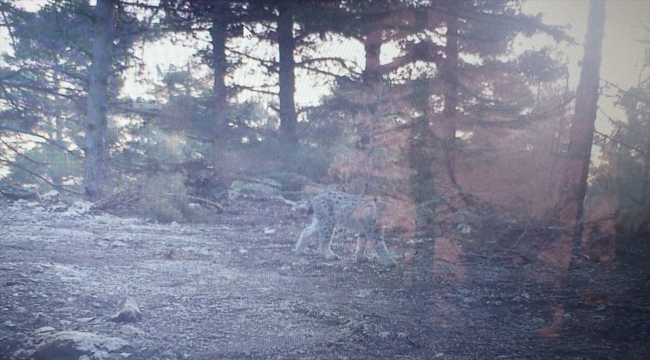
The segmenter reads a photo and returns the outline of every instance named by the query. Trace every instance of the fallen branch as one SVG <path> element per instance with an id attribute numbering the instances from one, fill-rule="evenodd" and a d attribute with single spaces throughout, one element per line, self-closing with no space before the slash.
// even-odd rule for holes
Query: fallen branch
<path id="1" fill-rule="evenodd" d="M 188 195 L 175 194 L 167 193 L 163 193 L 162 195 L 170 197 L 185 197 L 191 200 L 195 200 L 195 201 L 213 206 L 217 208 L 222 211 L 224 210 L 223 206 L 221 204 L 206 199 Z"/>

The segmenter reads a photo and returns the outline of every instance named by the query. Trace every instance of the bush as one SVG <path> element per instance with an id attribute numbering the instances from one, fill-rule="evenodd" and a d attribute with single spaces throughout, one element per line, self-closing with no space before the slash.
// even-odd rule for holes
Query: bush
<path id="1" fill-rule="evenodd" d="M 190 208 L 190 202 L 184 182 L 184 177 L 180 174 L 157 174 L 138 185 L 142 188 L 142 196 L 139 201 L 136 210 L 141 217 L 151 219 L 162 223 L 181 222 L 191 220 L 195 210 Z"/>
<path id="2" fill-rule="evenodd" d="M 329 161 L 323 149 L 302 144 L 285 141 L 267 140 L 254 145 L 252 149 L 252 155 L 259 159 L 268 163 L 276 163 L 275 173 L 293 173 L 301 175 L 314 180 L 321 178 L 327 174 L 327 170 L 329 166 Z"/>

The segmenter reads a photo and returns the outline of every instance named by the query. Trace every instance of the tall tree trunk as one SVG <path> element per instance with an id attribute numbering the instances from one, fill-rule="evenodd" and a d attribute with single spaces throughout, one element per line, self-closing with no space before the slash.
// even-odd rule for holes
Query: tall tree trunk
<path id="1" fill-rule="evenodd" d="M 210 32 L 212 48 L 213 76 L 212 110 L 214 115 L 214 125 L 213 129 L 209 135 L 212 142 L 213 159 L 217 159 L 217 150 L 222 146 L 221 142 L 224 138 L 227 127 L 227 115 L 226 111 L 227 103 L 227 88 L 225 83 L 225 79 L 228 69 L 228 65 L 226 55 L 226 50 L 227 32 L 228 2 L 220 1 L 211 15 L 212 25 Z"/>
<path id="2" fill-rule="evenodd" d="M 601 60 L 601 54 L 605 17 L 605 0 L 591 0 L 588 18 L 588 25 L 580 80 L 576 94 L 575 114 L 571 126 L 569 137 L 569 144 L 562 175 L 562 187 L 560 191 L 560 198 L 556 208 L 556 215 L 563 227 L 566 244 L 572 244 L 573 251 L 579 251 L 579 244 L 582 228 L 580 223 L 584 210 L 583 204 L 587 187 L 587 179 L 590 161 L 597 107 Z"/>
<path id="3" fill-rule="evenodd" d="M 446 23 L 447 27 L 446 35 L 445 58 L 441 60 L 440 69 L 440 76 L 443 84 L 444 94 L 444 106 L 441 117 L 432 124 L 433 132 L 440 141 L 442 146 L 442 158 L 439 163 L 441 187 L 447 189 L 448 201 L 451 211 L 460 206 L 464 206 L 464 201 L 460 193 L 460 189 L 455 177 L 454 168 L 454 154 L 457 127 L 458 89 L 459 54 L 458 43 L 459 20 L 457 13 L 456 3 L 452 3 Z M 434 19 L 429 19 L 429 28 L 435 28 Z"/>
<path id="4" fill-rule="evenodd" d="M 294 140 L 296 131 L 297 119 L 294 96 L 295 94 L 295 61 L 294 57 L 295 41 L 293 34 L 293 16 L 291 10 L 291 5 L 285 1 L 280 5 L 277 26 L 277 30 L 279 50 L 279 79 L 280 117 L 281 121 L 280 130 L 287 138 Z"/>
<path id="5" fill-rule="evenodd" d="M 456 120 L 458 101 L 458 87 L 456 77 L 459 59 L 458 40 L 458 19 L 452 8 L 446 21 L 447 33 L 447 43 L 445 49 L 445 57 L 440 66 L 440 72 L 438 76 L 444 85 L 444 107 L 440 116 L 433 117 L 429 108 L 430 94 L 430 78 L 416 81 L 412 92 L 413 108 L 423 115 L 415 119 L 411 132 L 411 149 L 410 154 L 411 166 L 415 174 L 411 180 L 418 207 L 418 228 L 430 230 L 435 226 L 433 236 L 451 237 L 440 224 L 447 219 L 461 201 L 453 170 L 451 152 L 454 146 L 456 131 Z M 422 29 L 440 26 L 439 17 L 435 17 L 433 11 L 429 10 L 415 13 L 416 27 Z M 426 53 L 430 51 L 424 42 L 419 44 L 413 49 L 413 53 Z M 443 198 L 443 193 L 449 201 L 437 201 Z"/>
<path id="6" fill-rule="evenodd" d="M 381 30 L 375 30 L 366 35 L 364 42 L 365 60 L 366 64 L 362 76 L 364 84 L 372 88 L 379 84 L 381 79 L 380 58 L 381 46 L 383 42 Z"/>
<path id="7" fill-rule="evenodd" d="M 228 89 L 226 87 L 225 77 L 228 72 L 228 62 L 226 58 L 226 42 L 228 39 L 227 31 L 229 14 L 229 1 L 220 0 L 216 2 L 211 14 L 212 26 L 210 29 L 210 40 L 212 44 L 212 67 L 214 72 L 212 79 L 212 109 L 214 116 L 213 120 L 214 124 L 210 128 L 209 136 L 212 148 L 212 162 L 221 173 L 225 170 L 222 167 L 225 154 L 223 144 L 227 139 L 228 119 L 227 108 Z"/>
<path id="8" fill-rule="evenodd" d="M 432 170 L 435 160 L 435 155 L 437 142 L 429 126 L 430 120 L 429 102 L 430 90 L 429 79 L 418 79 L 413 82 L 411 100 L 414 108 L 421 114 L 414 118 L 409 137 L 409 151 L 408 155 L 409 165 L 413 174 L 410 179 L 411 189 L 416 205 L 416 225 L 418 232 L 434 238 L 433 227 L 437 221 L 435 211 L 436 198 L 438 197 L 435 184 L 435 176 Z"/>
<path id="9" fill-rule="evenodd" d="M 85 126 L 85 136 L 84 183 L 86 195 L 93 201 L 100 199 L 107 194 L 110 170 L 109 165 L 110 161 L 106 136 L 107 128 L 108 94 L 108 82 L 111 70 L 113 38 L 114 10 L 115 2 L 111 0 L 97 0 L 93 16 L 94 24 L 92 36 L 92 63 L 89 69 L 88 80 L 87 115 Z"/>
<path id="10" fill-rule="evenodd" d="M 436 188 L 436 177 L 433 170 L 440 147 L 440 143 L 431 129 L 431 112 L 429 108 L 429 101 L 431 94 L 430 79 L 424 77 L 414 81 L 411 90 L 411 101 L 413 108 L 419 114 L 413 120 L 410 136 L 409 163 L 413 174 L 410 179 L 411 187 L 416 205 L 416 227 L 419 232 L 433 238 L 437 235 L 432 232 L 439 221 L 436 216 L 435 209 L 439 195 Z M 427 25 L 427 12 L 418 12 L 415 16 L 417 29 L 425 29 Z M 413 48 L 414 53 L 427 51 L 425 42 L 421 42 Z"/>
<path id="11" fill-rule="evenodd" d="M 550 245 L 548 249 L 538 255 L 539 259 L 560 271 L 554 282 L 555 288 L 570 292 L 578 290 L 567 285 L 572 258 L 575 259 L 579 256 L 582 230 L 581 220 L 584 212 L 584 202 L 587 186 L 587 180 L 597 108 L 601 54 L 605 16 L 605 0 L 591 0 L 580 81 L 577 89 L 575 112 L 570 131 L 568 149 L 563 167 L 560 197 L 556 207 L 556 217 L 562 227 L 562 233 L 556 243 Z M 558 303 L 553 303 L 553 325 L 537 330 L 540 337 L 556 336 L 561 332 L 564 315 L 564 306 Z M 572 297 L 567 295 L 567 300 Z"/>

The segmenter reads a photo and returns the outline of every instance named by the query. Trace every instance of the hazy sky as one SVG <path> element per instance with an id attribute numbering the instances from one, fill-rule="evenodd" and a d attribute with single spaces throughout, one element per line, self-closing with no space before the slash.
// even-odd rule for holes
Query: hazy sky
<path id="1" fill-rule="evenodd" d="M 601 78 L 614 83 L 625 88 L 636 85 L 645 50 L 638 41 L 644 38 L 650 40 L 643 26 L 650 28 L 650 1 L 644 0 L 608 0 L 606 10 L 605 36 L 603 46 L 603 60 L 601 70 Z M 543 12 L 544 16 L 544 22 L 548 24 L 563 25 L 570 25 L 569 34 L 575 38 L 578 43 L 583 44 L 586 33 L 587 16 L 589 5 L 589 0 L 534 0 L 526 3 L 525 10 L 531 13 Z M 565 49 L 573 67 L 571 83 L 574 87 L 578 84 L 579 69 L 576 73 L 578 63 L 582 58 L 582 48 L 576 46 Z"/>

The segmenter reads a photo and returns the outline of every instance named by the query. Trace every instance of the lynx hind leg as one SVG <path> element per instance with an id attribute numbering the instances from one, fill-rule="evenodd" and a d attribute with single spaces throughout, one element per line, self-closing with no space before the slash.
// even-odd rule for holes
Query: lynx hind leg
<path id="1" fill-rule="evenodd" d="M 367 256 L 364 253 L 365 242 L 366 238 L 363 236 L 357 234 L 355 235 L 357 242 L 355 256 L 356 261 L 359 263 L 364 262 L 368 260 Z"/>
<path id="2" fill-rule="evenodd" d="M 378 257 L 383 266 L 395 266 L 396 264 L 386 246 L 384 241 L 380 241 L 373 241 L 373 246 Z"/>
<path id="3" fill-rule="evenodd" d="M 307 227 L 303 230 L 296 245 L 295 249 L 296 253 L 300 254 L 304 254 L 307 246 L 308 241 L 313 235 L 317 233 L 318 227 L 318 219 L 314 218 L 313 222 Z"/>
<path id="4" fill-rule="evenodd" d="M 325 222 L 321 223 L 318 229 L 319 242 L 319 246 L 320 252 L 324 255 L 327 260 L 338 260 L 339 258 L 331 249 L 331 241 L 333 236 L 334 226 L 331 222 Z"/>

